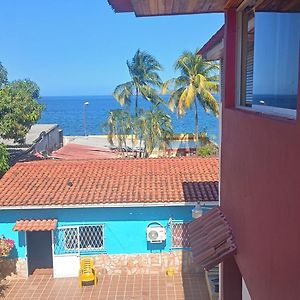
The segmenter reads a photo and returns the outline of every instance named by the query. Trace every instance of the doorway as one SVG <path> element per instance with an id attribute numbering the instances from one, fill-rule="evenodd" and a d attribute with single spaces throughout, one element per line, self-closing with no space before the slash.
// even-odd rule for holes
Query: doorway
<path id="1" fill-rule="evenodd" d="M 52 245 L 52 238 L 51 231 L 35 231 L 31 232 L 27 231 L 27 249 L 28 271 L 28 275 L 32 275 L 35 272 L 43 272 L 43 271 L 48 273 L 50 271 L 52 275 L 53 264 Z"/>

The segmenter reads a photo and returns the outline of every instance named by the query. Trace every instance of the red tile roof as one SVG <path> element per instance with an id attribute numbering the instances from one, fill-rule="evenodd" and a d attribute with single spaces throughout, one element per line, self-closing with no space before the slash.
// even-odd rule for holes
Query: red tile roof
<path id="1" fill-rule="evenodd" d="M 16 223 L 13 228 L 14 231 L 48 231 L 55 230 L 57 226 L 57 220 L 55 219 L 51 219 L 47 220 L 43 219 L 44 220 L 17 220 Z"/>
<path id="2" fill-rule="evenodd" d="M 208 201 L 218 201 L 218 190 L 219 162 L 217 158 L 197 158 L 188 157 L 184 158 L 131 159 L 115 159 L 64 161 L 50 160 L 17 164 L 8 171 L 0 181 L 0 206 L 23 206 L 76 205 L 89 204 L 93 205 L 137 203 L 143 204 L 160 203 Z"/>
<path id="3" fill-rule="evenodd" d="M 117 154 L 110 150 L 110 149 L 102 147 L 95 147 L 83 145 L 73 144 L 71 143 L 66 145 L 58 150 L 52 153 L 51 156 L 59 159 L 72 160 L 81 159 L 79 160 L 86 159 L 94 159 L 113 158 L 117 158 Z"/>
<path id="4" fill-rule="evenodd" d="M 215 207 L 196 220 L 189 224 L 189 231 L 193 257 L 193 261 L 208 270 L 209 270 L 223 261 L 227 257 L 236 254 L 236 246 L 233 239 L 231 229 L 222 212 L 219 207 Z"/>

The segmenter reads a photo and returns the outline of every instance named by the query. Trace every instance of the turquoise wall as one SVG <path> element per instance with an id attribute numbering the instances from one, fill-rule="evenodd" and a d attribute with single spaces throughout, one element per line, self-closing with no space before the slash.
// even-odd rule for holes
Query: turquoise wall
<path id="1" fill-rule="evenodd" d="M 149 253 L 147 252 L 168 251 L 171 249 L 171 236 L 169 226 L 167 229 L 167 238 L 166 243 L 160 244 L 151 244 L 146 242 L 146 228 L 149 223 L 153 221 L 159 221 L 163 226 L 167 226 L 170 216 L 173 220 L 180 221 L 192 221 L 192 210 L 193 206 L 174 206 L 170 207 L 144 207 L 138 208 L 134 207 L 126 208 L 74 208 L 54 209 L 14 210 L 0 210 L 0 235 L 3 234 L 7 237 L 14 240 L 16 246 L 12 254 L 13 257 L 25 257 L 25 236 L 24 232 L 15 232 L 12 230 L 16 220 L 25 219 L 45 219 L 54 218 L 58 219 L 58 227 L 63 226 L 97 224 L 104 224 L 104 253 L 112 254 Z M 211 208 L 208 205 L 204 210 Z"/>

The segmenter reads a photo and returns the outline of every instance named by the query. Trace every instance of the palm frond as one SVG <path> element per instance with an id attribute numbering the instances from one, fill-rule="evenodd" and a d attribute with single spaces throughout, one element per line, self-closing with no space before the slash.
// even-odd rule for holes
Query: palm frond
<path id="1" fill-rule="evenodd" d="M 171 91 L 171 85 L 174 84 L 174 79 L 170 79 L 168 80 L 163 83 L 162 82 L 161 89 L 161 94 L 166 95 L 164 94 L 169 94 Z"/>
<path id="2" fill-rule="evenodd" d="M 129 105 L 130 103 L 130 98 L 133 94 L 133 89 L 134 85 L 132 81 L 130 81 L 123 84 L 118 85 L 115 89 L 113 93 L 113 95 L 116 99 L 122 106 L 125 105 Z"/>
<path id="3" fill-rule="evenodd" d="M 218 103 L 212 94 L 207 90 L 202 90 L 202 92 L 197 96 L 198 100 L 201 104 L 203 107 L 206 112 L 212 111 L 216 117 L 217 116 L 219 115 L 219 107 Z"/>

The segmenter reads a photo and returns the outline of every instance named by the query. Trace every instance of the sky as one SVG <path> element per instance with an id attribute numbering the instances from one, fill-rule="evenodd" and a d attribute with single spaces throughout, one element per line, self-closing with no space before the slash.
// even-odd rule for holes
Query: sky
<path id="1" fill-rule="evenodd" d="M 137 49 L 145 50 L 153 55 L 164 67 L 161 77 L 166 80 L 174 76 L 173 66 L 176 59 L 184 50 L 194 50 L 204 45 L 209 39 L 224 23 L 224 14 L 210 14 L 179 16 L 137 18 L 133 13 L 115 14 L 106 0 L 10 0 L 1 2 L 0 19 L 0 60 L 9 73 L 9 80 L 28 78 L 36 82 L 41 87 L 41 96 L 86 95 L 108 95 L 112 93 L 116 85 L 130 80 L 125 61 L 132 58 Z"/>

